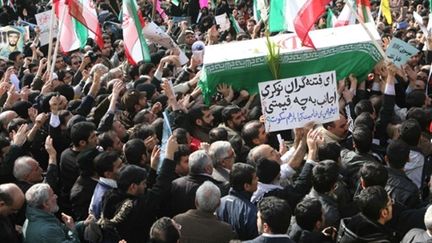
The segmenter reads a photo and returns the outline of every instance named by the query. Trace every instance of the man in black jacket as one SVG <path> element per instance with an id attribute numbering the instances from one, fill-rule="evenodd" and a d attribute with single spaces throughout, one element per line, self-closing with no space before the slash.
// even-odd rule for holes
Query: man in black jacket
<path id="1" fill-rule="evenodd" d="M 19 235 L 15 228 L 15 226 L 10 219 L 9 216 L 10 215 L 17 212 L 23 205 L 25 200 L 24 195 L 20 188 L 14 184 L 9 183 L 7 184 L 1 184 L 0 187 L 0 242 L 5 242 L 16 243 L 21 242 Z"/>
<path id="2" fill-rule="evenodd" d="M 137 242 L 147 242 L 149 235 L 150 228 L 157 218 L 161 202 L 168 198 L 172 180 L 175 178 L 175 169 L 174 154 L 178 147 L 177 141 L 175 136 L 171 136 L 168 141 L 165 158 L 162 165 L 160 173 L 157 178 L 155 183 L 151 189 L 146 190 L 146 181 L 147 173 L 144 169 L 134 165 L 125 166 L 120 172 L 119 178 L 117 182 L 119 188 L 112 191 L 105 197 L 103 209 L 103 226 L 112 226 L 117 230 L 119 239 L 124 239 L 128 242 L 134 243 Z"/>
<path id="3" fill-rule="evenodd" d="M 389 144 L 387 148 L 387 155 L 384 157 L 389 167 L 387 168 L 389 176 L 385 188 L 387 192 L 394 201 L 399 203 L 409 208 L 413 208 L 417 207 L 420 203 L 420 196 L 419 191 L 417 187 L 407 176 L 404 171 L 404 167 L 406 163 L 409 159 L 410 150 L 408 145 L 401 140 L 396 140 Z"/>
<path id="4" fill-rule="evenodd" d="M 337 242 L 343 243 L 364 242 L 398 242 L 395 238 L 395 233 L 384 225 L 384 224 L 392 219 L 393 202 L 382 186 L 371 186 L 362 190 L 356 199 L 361 212 L 351 218 L 342 219 L 338 234 L 338 238 Z"/>

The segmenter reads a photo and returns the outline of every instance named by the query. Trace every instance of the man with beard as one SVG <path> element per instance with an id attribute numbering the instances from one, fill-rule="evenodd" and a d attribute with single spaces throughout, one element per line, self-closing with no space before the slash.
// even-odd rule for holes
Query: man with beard
<path id="1" fill-rule="evenodd" d="M 11 53 L 15 51 L 18 51 L 18 47 L 17 45 L 20 38 L 20 32 L 14 29 L 12 29 L 7 32 L 7 36 L 8 46 L 4 47 L 0 52 L 0 56 L 4 56 L 6 57 Z"/>
<path id="2" fill-rule="evenodd" d="M 228 134 L 228 138 L 229 140 L 233 137 L 237 135 L 241 135 L 241 131 L 243 127 L 245 124 L 246 119 L 241 109 L 237 106 L 233 105 L 230 105 L 223 108 L 222 113 L 223 124 L 220 124 L 219 127 L 223 127 L 227 130 Z"/>
<path id="3" fill-rule="evenodd" d="M 48 184 L 42 183 L 33 185 L 25 194 L 27 205 L 27 209 L 26 213 L 27 219 L 23 227 L 24 242 L 32 243 L 33 242 L 80 242 L 77 232 L 74 220 L 69 216 L 63 213 L 61 218 L 64 224 L 59 221 L 54 214 L 59 210 L 57 203 L 57 196 Z"/>
<path id="4" fill-rule="evenodd" d="M 203 105 L 196 108 L 191 109 L 188 114 L 191 120 L 191 135 L 196 138 L 203 142 L 207 142 L 208 143 L 210 142 L 209 135 L 210 130 L 213 128 L 213 122 L 214 118 L 212 113 L 209 108 L 209 107 Z"/>

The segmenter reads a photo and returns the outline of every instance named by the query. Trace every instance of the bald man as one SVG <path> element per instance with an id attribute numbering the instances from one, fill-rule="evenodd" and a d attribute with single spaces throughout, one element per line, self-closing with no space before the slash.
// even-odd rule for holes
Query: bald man
<path id="1" fill-rule="evenodd" d="M 24 195 L 20 188 L 14 184 L 10 183 L 6 184 L 1 184 L 0 187 L 0 242 L 9 242 L 13 243 L 17 242 L 21 242 L 20 234 L 16 231 L 15 226 L 11 221 L 9 217 L 12 214 L 16 213 L 23 205 L 25 200 Z"/>

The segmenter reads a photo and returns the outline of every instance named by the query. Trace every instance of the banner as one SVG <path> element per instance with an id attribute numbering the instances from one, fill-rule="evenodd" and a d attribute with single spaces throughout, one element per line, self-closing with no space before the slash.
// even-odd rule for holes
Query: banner
<path id="1" fill-rule="evenodd" d="M 386 50 L 386 54 L 389 59 L 391 59 L 394 64 L 400 68 L 401 68 L 402 65 L 406 64 L 409 59 L 413 56 L 419 52 L 419 50 L 411 45 L 399 39 L 394 37 L 391 41 L 389 45 Z"/>
<path id="2" fill-rule="evenodd" d="M 26 30 L 24 27 L 12 26 L 6 26 L 4 27 L 0 27 L 0 56 L 7 58 L 8 58 L 10 53 L 14 51 L 18 51 L 22 52 L 24 47 L 25 40 L 26 34 Z"/>
<path id="3" fill-rule="evenodd" d="M 40 35 L 39 39 L 40 41 L 40 45 L 43 46 L 49 43 L 49 36 L 50 20 L 51 10 L 49 10 L 44 12 L 36 14 L 35 16 L 38 27 L 39 25 L 40 31 Z M 54 22 L 54 26 L 52 36 L 57 36 L 58 28 L 58 22 L 56 18 L 53 18 Z"/>
<path id="4" fill-rule="evenodd" d="M 339 119 L 339 112 L 336 75 L 335 71 L 326 72 L 284 79 L 262 82 L 258 84 L 263 113 L 265 117 L 265 127 L 267 132 L 271 132 L 296 128 L 303 127 L 306 123 L 311 122 L 324 123 Z"/>

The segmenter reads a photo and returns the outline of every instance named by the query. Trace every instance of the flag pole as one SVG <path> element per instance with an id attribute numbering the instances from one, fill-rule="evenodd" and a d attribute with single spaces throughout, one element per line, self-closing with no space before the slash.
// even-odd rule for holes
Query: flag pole
<path id="1" fill-rule="evenodd" d="M 47 65 L 47 70 L 51 69 L 50 68 L 50 65 L 52 56 L 51 55 L 52 51 L 53 39 L 52 37 L 53 33 L 55 9 L 54 8 L 54 1 L 55 0 L 51 1 L 51 6 L 52 6 L 50 18 L 49 37 L 49 44 L 48 48 Z"/>
<path id="2" fill-rule="evenodd" d="M 370 38 L 372 42 L 378 50 L 383 57 L 385 61 L 390 61 L 387 57 L 382 47 L 375 39 L 372 34 L 367 27 L 363 21 L 359 16 L 357 12 L 355 11 L 354 10 L 352 6 L 349 2 L 350 1 L 346 1 L 345 3 L 349 8 L 364 29 L 366 31 Z"/>
<path id="3" fill-rule="evenodd" d="M 154 21 L 155 15 L 156 14 L 157 0 L 153 0 L 153 1 L 152 16 L 151 18 L 153 22 Z"/>
<path id="4" fill-rule="evenodd" d="M 377 26 L 380 20 L 382 8 L 381 2 L 380 4 L 377 16 L 375 22 Z"/>
<path id="5" fill-rule="evenodd" d="M 62 9 L 64 10 L 63 11 L 61 16 L 61 20 L 60 20 L 58 32 L 56 38 L 56 44 L 54 50 L 52 63 L 50 69 L 49 75 L 49 79 L 47 80 L 51 80 L 53 72 L 54 72 L 55 65 L 57 57 L 58 50 L 60 41 L 60 37 L 63 27 L 65 17 L 67 8 L 66 7 Z"/>

